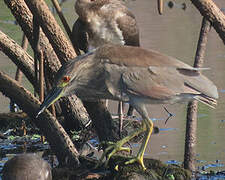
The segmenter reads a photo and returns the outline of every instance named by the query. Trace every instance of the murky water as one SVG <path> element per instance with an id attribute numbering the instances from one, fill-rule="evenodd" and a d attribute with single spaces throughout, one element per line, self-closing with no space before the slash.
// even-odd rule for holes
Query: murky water
<path id="1" fill-rule="evenodd" d="M 163 15 L 158 15 L 156 0 L 139 0 L 126 2 L 135 15 L 140 28 L 141 40 L 141 47 L 150 48 L 175 57 L 191 65 L 193 64 L 202 18 L 199 12 L 189 1 L 183 0 L 177 0 L 173 10 L 165 6 Z M 198 117 L 198 131 L 196 163 L 199 169 L 214 170 L 220 170 L 225 169 L 225 143 L 224 139 L 225 125 L 225 74 L 225 47 L 213 28 L 209 35 L 205 60 L 205 67 L 210 67 L 211 69 L 203 73 L 214 82 L 218 88 L 220 97 L 218 101 L 218 105 L 216 109 L 211 109 L 201 104 L 199 108 Z M 155 119 L 154 123 L 161 129 L 160 133 L 152 136 L 146 152 L 146 156 L 159 159 L 168 163 L 173 163 L 182 164 L 183 160 L 184 148 L 186 113 L 186 105 L 174 104 L 176 105 L 166 105 L 167 108 L 174 116 L 170 118 L 165 126 L 165 121 L 168 115 L 161 105 L 149 105 L 149 111 L 150 117 Z M 63 9 L 71 26 L 76 16 L 73 9 L 73 1 L 71 0 L 64 4 Z M 9 70 L 8 60 L 0 54 L 0 69 L 6 71 L 12 75 L 16 70 Z M 8 112 L 8 100 L 0 95 L 0 112 Z M 214 0 L 221 8 L 225 6 L 225 0 Z M 111 103 L 111 109 L 112 113 L 116 113 L 116 103 Z M 188 8 L 185 11 L 180 7 L 184 1 Z M 137 149 L 139 147 L 133 147 Z"/>

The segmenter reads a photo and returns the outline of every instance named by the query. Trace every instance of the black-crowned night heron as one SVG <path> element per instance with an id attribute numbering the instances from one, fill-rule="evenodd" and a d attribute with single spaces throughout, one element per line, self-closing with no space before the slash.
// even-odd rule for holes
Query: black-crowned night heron
<path id="1" fill-rule="evenodd" d="M 151 50 L 146 50 L 138 47 L 114 45 L 104 45 L 96 50 L 78 57 L 70 61 L 59 70 L 57 74 L 56 85 L 46 98 L 40 108 L 38 115 L 58 99 L 64 96 L 68 96 L 75 93 L 79 98 L 91 101 L 98 99 L 109 99 L 122 101 L 131 104 L 142 117 L 142 127 L 138 129 L 126 137 L 116 143 L 109 146 L 104 152 L 103 156 L 108 154 L 106 163 L 112 155 L 118 151 L 127 149 L 122 146 L 132 138 L 145 131 L 144 138 L 137 156 L 126 163 L 127 164 L 135 162 L 139 162 L 145 170 L 143 158 L 147 143 L 152 133 L 153 123 L 149 117 L 145 105 L 148 104 L 167 104 L 180 103 L 195 99 L 212 107 L 216 106 L 216 101 L 218 94 L 216 86 L 208 79 L 200 73 L 200 69 L 192 67 L 176 59 Z"/>
<path id="2" fill-rule="evenodd" d="M 42 158 L 35 154 L 22 154 L 14 157 L 6 162 L 3 168 L 2 175 L 2 180 L 52 180 L 52 176 L 51 169 L 50 165 L 44 160 Z"/>
<path id="3" fill-rule="evenodd" d="M 77 21 L 78 21 L 73 29 L 73 35 L 74 43 L 79 46 L 80 45 L 82 46 L 81 50 L 90 50 L 98 47 L 108 43 L 123 45 L 138 46 L 140 45 L 139 38 L 139 31 L 135 17 L 130 10 L 126 7 L 122 1 L 118 0 L 77 0 L 75 4 L 75 9 L 79 17 Z M 86 44 L 84 43 L 86 40 Z"/>
<path id="4" fill-rule="evenodd" d="M 73 36 L 72 41 L 77 47 L 85 52 L 94 48 L 96 48 L 107 43 L 120 44 L 118 45 L 140 46 L 139 37 L 139 29 L 135 17 L 131 11 L 124 5 L 123 1 L 119 0 L 77 0 L 75 4 L 75 9 L 79 17 L 75 23 L 73 27 L 72 36 Z M 122 123 L 123 107 L 122 103 L 119 104 L 118 112 L 120 116 L 120 132 L 122 128 Z M 130 116 L 133 114 L 133 107 L 130 105 L 127 115 Z"/>

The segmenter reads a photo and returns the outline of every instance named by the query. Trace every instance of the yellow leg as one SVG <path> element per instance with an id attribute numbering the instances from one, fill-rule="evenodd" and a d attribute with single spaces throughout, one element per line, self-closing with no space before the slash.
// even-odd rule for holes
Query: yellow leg
<path id="1" fill-rule="evenodd" d="M 126 147 L 122 147 L 123 145 L 131 139 L 136 136 L 142 132 L 144 132 L 146 129 L 146 125 L 142 123 L 142 127 L 141 127 L 137 130 L 133 132 L 128 136 L 127 136 L 119 141 L 115 143 L 109 142 L 110 144 L 110 146 L 106 148 L 101 158 L 100 159 L 100 164 L 105 156 L 106 157 L 107 153 L 108 154 L 107 158 L 105 162 L 105 165 L 107 165 L 109 160 L 116 152 L 123 151 L 128 151 L 129 153 L 130 149 Z"/>
<path id="2" fill-rule="evenodd" d="M 153 122 L 151 120 L 145 119 L 144 120 L 146 127 L 146 132 L 143 140 L 141 146 L 137 155 L 138 156 L 126 162 L 125 164 L 129 164 L 132 163 L 137 162 L 141 165 L 144 170 L 146 169 L 146 168 L 143 161 L 144 153 L 148 142 L 152 133 L 153 127 Z"/>

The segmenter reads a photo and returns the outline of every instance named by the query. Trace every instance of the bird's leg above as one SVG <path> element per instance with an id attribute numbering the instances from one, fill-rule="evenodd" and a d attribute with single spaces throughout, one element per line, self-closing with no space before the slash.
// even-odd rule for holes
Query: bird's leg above
<path id="1" fill-rule="evenodd" d="M 130 99 L 134 102 L 131 104 L 135 106 L 133 106 L 142 117 L 143 118 L 142 123 L 142 127 L 143 131 L 146 131 L 145 134 L 144 138 L 143 138 L 141 146 L 138 153 L 136 157 L 126 162 L 125 163 L 125 164 L 129 164 L 137 162 L 138 163 L 142 166 L 143 170 L 147 169 L 146 168 L 144 164 L 143 157 L 144 159 L 144 153 L 148 142 L 152 133 L 153 129 L 153 123 L 151 119 L 149 119 L 148 113 L 144 104 L 139 100 L 134 98 L 135 99 Z"/>
<path id="2" fill-rule="evenodd" d="M 146 126 L 142 129 L 146 129 L 145 135 L 138 153 L 136 157 L 126 162 L 125 163 L 125 164 L 129 164 L 132 163 L 137 162 L 141 165 L 144 170 L 146 169 L 145 165 L 144 164 L 143 157 L 144 159 L 144 153 L 148 142 L 152 133 L 153 129 L 153 123 L 151 119 L 143 119 L 144 123 L 144 126 Z"/>
<path id="3" fill-rule="evenodd" d="M 118 108 L 119 122 L 119 131 L 120 139 L 122 136 L 123 122 L 124 107 L 124 103 L 121 101 L 119 101 Z"/>
<path id="4" fill-rule="evenodd" d="M 102 161 L 104 157 L 106 157 L 105 166 L 107 166 L 109 159 L 117 152 L 121 151 L 125 151 L 130 152 L 130 148 L 126 147 L 122 147 L 123 145 L 129 141 L 129 140 L 138 135 L 146 130 L 146 126 L 143 122 L 142 125 L 138 130 L 134 131 L 129 135 L 119 141 L 115 143 L 111 142 L 109 142 L 109 147 L 107 147 L 104 151 L 104 152 L 101 157 L 99 163 L 101 163 L 96 166 L 98 166 L 102 164 Z"/>
<path id="5" fill-rule="evenodd" d="M 133 112 L 134 110 L 133 106 L 130 105 L 127 113 L 127 116 L 133 116 Z"/>

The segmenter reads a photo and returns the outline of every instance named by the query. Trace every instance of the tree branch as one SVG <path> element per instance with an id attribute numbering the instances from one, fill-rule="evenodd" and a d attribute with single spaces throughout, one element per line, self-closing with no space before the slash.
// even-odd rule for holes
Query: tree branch
<path id="1" fill-rule="evenodd" d="M 30 117 L 34 119 L 34 121 L 33 121 L 37 127 L 41 130 L 46 137 L 51 146 L 51 148 L 54 152 L 61 163 L 66 162 L 68 158 L 69 162 L 66 163 L 68 163 L 74 167 L 78 167 L 79 162 L 78 158 L 79 154 L 71 140 L 63 128 L 55 118 L 47 111 L 43 112 L 37 119 L 35 118 L 37 111 L 38 111 L 40 102 L 28 91 L 18 84 L 18 82 L 9 77 L 5 74 L 0 71 L 0 91 L 11 99 L 23 109 L 29 116 Z"/>
<path id="2" fill-rule="evenodd" d="M 21 27 L 28 39 L 33 49 L 35 49 L 35 44 L 33 38 L 32 39 L 33 27 L 32 20 L 33 16 L 24 1 L 25 0 L 4 0 L 7 5 L 10 9 L 12 13 Z M 78 130 L 81 126 L 81 124 L 85 124 L 85 122 L 89 121 L 89 117 L 82 104 L 75 96 L 75 98 L 68 100 L 68 98 L 62 103 L 60 103 L 62 108 L 63 108 L 63 113 L 65 117 L 68 121 L 71 121 L 72 126 L 69 127 L 72 128 L 75 126 Z M 43 52 L 45 63 L 45 75 L 49 82 L 53 83 L 55 79 L 55 75 L 61 65 L 51 45 L 50 45 L 48 40 L 42 31 L 40 33 L 40 45 Z M 67 49 L 69 43 L 65 43 L 63 47 L 63 49 Z M 64 63 L 67 59 L 62 59 L 60 60 Z M 57 23 L 54 21 L 55 22 L 54 26 L 57 26 Z M 55 38 L 56 37 L 51 36 L 51 38 Z M 50 41 L 54 43 L 54 40 Z M 59 44 L 55 44 L 56 47 Z M 73 49 L 74 54 L 75 56 L 75 53 Z"/>
<path id="3" fill-rule="evenodd" d="M 25 0 L 4 0 L 4 1 L 8 7 L 25 34 L 33 50 L 34 48 L 35 50 L 35 44 L 32 36 L 33 30 L 33 21 L 32 23 L 33 16 L 29 9 L 24 1 Z M 41 30 L 40 37 L 40 45 L 43 52 L 46 70 L 46 71 L 50 72 L 47 74 L 50 81 L 50 82 L 54 82 L 55 75 L 59 68 L 60 68 L 61 64 L 58 59 L 52 47 L 47 38 Z"/>
<path id="4" fill-rule="evenodd" d="M 11 59 L 13 63 L 19 67 L 33 86 L 37 86 L 36 82 L 35 84 L 34 69 L 34 61 L 32 57 L 13 40 L 6 35 L 1 31 L 0 32 L 0 50 L 2 51 Z"/>
<path id="5" fill-rule="evenodd" d="M 65 35 L 52 14 L 44 0 L 25 0 L 26 3 L 29 8 L 34 15 L 35 13 L 36 18 L 38 19 L 43 31 L 46 35 L 49 40 L 61 63 L 64 63 L 69 60 L 76 57 L 76 54 L 71 43 L 68 41 Z"/>
<path id="6" fill-rule="evenodd" d="M 191 0 L 191 1 L 199 11 L 201 14 L 203 16 L 207 18 L 207 20 L 211 22 L 211 24 L 219 35 L 222 40 L 224 43 L 225 45 L 225 16 L 223 13 L 212 0 Z"/>

